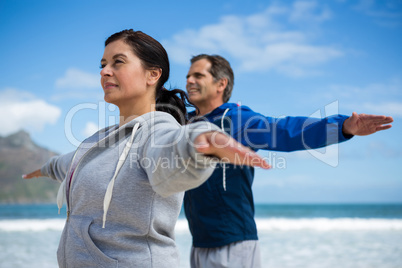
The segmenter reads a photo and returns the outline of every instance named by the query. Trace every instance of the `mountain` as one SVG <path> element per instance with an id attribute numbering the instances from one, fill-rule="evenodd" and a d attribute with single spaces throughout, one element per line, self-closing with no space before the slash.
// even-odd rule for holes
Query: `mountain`
<path id="1" fill-rule="evenodd" d="M 39 146 L 34 143 L 27 132 L 22 130 L 6 137 L 0 137 L 0 203 L 55 203 L 59 183 L 49 178 L 37 178 L 26 180 L 21 178 L 22 175 L 33 171 L 41 167 L 48 159 L 57 154 Z"/>

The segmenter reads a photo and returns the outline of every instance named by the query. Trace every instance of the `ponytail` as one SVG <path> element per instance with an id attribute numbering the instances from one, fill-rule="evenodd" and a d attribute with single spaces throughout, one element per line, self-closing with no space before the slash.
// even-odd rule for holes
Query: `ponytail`
<path id="1" fill-rule="evenodd" d="M 178 89 L 168 90 L 164 87 L 157 91 L 156 104 L 156 110 L 159 111 L 165 112 L 170 114 L 182 125 L 186 124 L 189 120 L 186 107 L 195 107 L 189 100 L 187 94 L 182 90 Z"/>

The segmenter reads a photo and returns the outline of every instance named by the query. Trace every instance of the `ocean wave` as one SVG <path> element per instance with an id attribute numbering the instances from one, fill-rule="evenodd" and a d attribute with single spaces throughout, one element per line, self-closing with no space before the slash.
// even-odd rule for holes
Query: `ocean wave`
<path id="1" fill-rule="evenodd" d="M 256 218 L 256 222 L 258 231 L 268 231 L 279 230 L 283 231 L 302 230 L 328 231 L 335 230 L 390 230 L 402 230 L 402 219 L 377 219 L 373 218 L 369 219 L 357 218 L 336 218 L 332 219 L 328 218 L 300 218 L 296 219 L 284 218 Z M 18 231 L 45 231 L 49 230 L 60 231 L 63 229 L 65 223 L 65 219 L 17 219 L 13 220 L 0 220 L 0 231 L 7 231 L 11 232 Z M 189 233 L 189 230 L 187 220 L 183 219 L 179 219 L 174 230 L 178 233 Z"/>
<path id="2" fill-rule="evenodd" d="M 256 218 L 256 222 L 258 231 L 271 231 L 278 230 L 282 231 L 303 230 L 323 231 L 340 230 L 348 231 L 363 230 L 402 230 L 402 219 L 381 219 L 373 218 L 369 219 L 357 218 L 300 218 L 296 219 L 284 218 Z M 175 231 L 184 232 L 188 231 L 188 225 L 186 220 L 178 220 Z"/>
<path id="3" fill-rule="evenodd" d="M 65 219 L 19 219 L 17 220 L 0 220 L 0 230 L 7 231 L 40 231 L 53 230 L 60 231 L 64 228 Z"/>
<path id="4" fill-rule="evenodd" d="M 402 230 L 402 219 L 381 219 L 373 218 L 369 219 L 357 218 L 336 218 L 332 219 L 328 218 L 308 218 L 290 219 L 286 218 L 258 219 L 257 217 L 256 221 L 257 227 L 259 231 L 280 230 L 306 230 L 306 229 L 319 231 L 342 230 Z"/>

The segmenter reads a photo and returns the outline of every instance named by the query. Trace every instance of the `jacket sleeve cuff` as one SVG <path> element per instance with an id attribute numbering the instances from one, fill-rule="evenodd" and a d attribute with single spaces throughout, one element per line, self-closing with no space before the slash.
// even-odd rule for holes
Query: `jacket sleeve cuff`
<path id="1" fill-rule="evenodd" d="M 349 116 L 343 115 L 339 115 L 340 120 L 339 121 L 339 132 L 338 134 L 339 138 L 339 142 L 341 142 L 349 140 L 354 137 L 354 135 L 346 134 L 343 131 L 343 125 L 345 120 L 349 118 Z"/>

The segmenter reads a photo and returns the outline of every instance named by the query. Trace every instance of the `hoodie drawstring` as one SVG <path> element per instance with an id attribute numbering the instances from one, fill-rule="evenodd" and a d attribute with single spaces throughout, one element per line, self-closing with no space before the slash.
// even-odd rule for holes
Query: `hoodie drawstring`
<path id="1" fill-rule="evenodd" d="M 112 196 L 112 193 L 114 185 L 115 180 L 120 170 L 128 155 L 130 149 L 136 132 L 139 127 L 140 123 L 136 123 L 134 127 L 133 128 L 132 133 L 129 140 L 125 145 L 125 147 L 122 153 L 119 158 L 115 172 L 113 177 L 109 183 L 105 194 L 103 208 L 104 208 L 103 219 L 103 223 L 102 228 L 105 228 L 106 218 L 106 216 L 108 211 Z"/>
<path id="2" fill-rule="evenodd" d="M 67 179 L 65 178 L 62 182 L 58 190 L 57 197 L 58 214 L 60 214 L 60 211 L 63 205 L 63 202 L 66 196 L 66 183 Z"/>
<path id="3" fill-rule="evenodd" d="M 223 188 L 225 192 L 226 190 L 226 163 L 223 163 Z M 224 112 L 221 119 L 221 127 L 222 131 L 225 131 L 224 126 L 224 119 L 226 114 L 229 110 L 229 108 L 227 108 Z"/>

